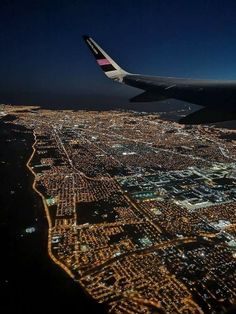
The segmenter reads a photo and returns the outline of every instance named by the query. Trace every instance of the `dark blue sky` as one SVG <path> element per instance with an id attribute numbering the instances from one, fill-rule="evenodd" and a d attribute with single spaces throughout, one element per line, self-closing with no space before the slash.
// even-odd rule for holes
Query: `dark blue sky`
<path id="1" fill-rule="evenodd" d="M 210 0 L 206 1 L 172 0 L 148 0 L 130 1 L 116 0 L 56 1 L 50 0 L 46 1 L 0 0 L 0 102 L 54 104 L 79 104 L 108 103 L 119 104 L 140 91 L 116 84 L 106 78 L 96 64 L 81 38 L 82 34 L 89 34 L 104 47 L 121 66 L 131 72 L 154 75 L 163 75 L 202 78 L 227 79 L 236 79 L 236 1 Z"/>

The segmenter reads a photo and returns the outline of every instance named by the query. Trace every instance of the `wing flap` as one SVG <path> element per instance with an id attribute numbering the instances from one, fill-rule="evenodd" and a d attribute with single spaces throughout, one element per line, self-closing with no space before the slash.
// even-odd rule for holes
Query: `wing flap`
<path id="1" fill-rule="evenodd" d="M 146 91 L 142 93 L 136 96 L 135 96 L 128 101 L 133 102 L 145 102 L 160 101 L 165 100 L 168 98 L 164 96 L 160 94 L 160 95 L 155 94 L 157 93 L 152 93 L 148 91 Z"/>
<path id="2" fill-rule="evenodd" d="M 179 121 L 180 124 L 204 124 L 213 123 L 231 120 L 235 120 L 236 118 L 236 111 L 230 111 L 232 112 L 227 111 L 213 110 L 215 109 L 210 110 L 207 108 L 203 108 L 199 110 L 194 112 L 189 115 L 182 118 Z"/>

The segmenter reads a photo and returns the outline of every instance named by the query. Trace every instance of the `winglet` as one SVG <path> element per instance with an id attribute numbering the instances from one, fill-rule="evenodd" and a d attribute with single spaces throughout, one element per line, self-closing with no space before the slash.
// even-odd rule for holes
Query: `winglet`
<path id="1" fill-rule="evenodd" d="M 84 34 L 83 38 L 91 51 L 93 54 L 95 58 L 97 63 L 103 71 L 106 76 L 116 81 L 122 82 L 123 81 L 123 77 L 129 73 L 122 69 L 105 51 L 90 37 Z"/>

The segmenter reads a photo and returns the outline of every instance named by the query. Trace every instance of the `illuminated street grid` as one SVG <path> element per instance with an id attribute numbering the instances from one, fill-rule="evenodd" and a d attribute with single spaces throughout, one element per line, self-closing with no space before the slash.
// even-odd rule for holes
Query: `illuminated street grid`
<path id="1" fill-rule="evenodd" d="M 172 122 L 162 121 L 157 114 L 113 111 L 102 112 L 92 111 L 56 111 L 31 108 L 4 106 L 4 112 L 15 114 L 17 118 L 13 123 L 22 125 L 33 130 L 36 142 L 34 146 L 35 152 L 29 166 L 35 174 L 35 186 L 45 199 L 49 214 L 49 252 L 54 260 L 77 280 L 91 296 L 99 302 L 107 305 L 108 311 L 115 313 L 159 313 L 161 309 L 168 313 L 219 313 L 235 302 L 236 288 L 236 133 L 230 130 L 201 126 L 185 126 Z"/>

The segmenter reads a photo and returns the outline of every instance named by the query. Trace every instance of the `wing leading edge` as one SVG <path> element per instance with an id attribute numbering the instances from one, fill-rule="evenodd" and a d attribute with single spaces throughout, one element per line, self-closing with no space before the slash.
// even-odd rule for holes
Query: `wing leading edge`
<path id="1" fill-rule="evenodd" d="M 209 117 L 212 111 L 217 111 L 217 115 L 212 114 L 212 121 L 216 116 L 218 121 L 222 117 L 220 121 L 229 120 L 230 114 L 236 114 L 236 81 L 209 80 L 191 79 L 170 77 L 150 76 L 129 73 L 123 69 L 89 36 L 83 36 L 84 39 L 95 58 L 98 64 L 108 78 L 130 86 L 138 88 L 145 91 L 129 100 L 132 102 L 147 102 L 164 100 L 169 98 L 176 99 L 195 104 L 200 105 L 207 108 L 207 116 Z M 198 119 L 204 116 L 204 111 L 201 111 L 199 115 L 192 116 L 190 121 L 198 123 L 202 123 Z M 184 123 L 189 123 L 187 119 L 182 119 Z M 227 111 L 227 115 L 223 114 Z"/>

